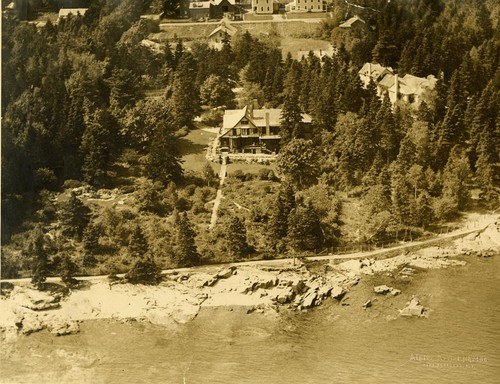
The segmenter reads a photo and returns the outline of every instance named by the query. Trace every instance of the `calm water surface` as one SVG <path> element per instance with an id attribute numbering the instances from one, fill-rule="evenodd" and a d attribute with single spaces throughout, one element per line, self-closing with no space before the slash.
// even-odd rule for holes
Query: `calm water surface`
<path id="1" fill-rule="evenodd" d="M 249 314 L 223 309 L 204 311 L 192 322 L 174 330 L 138 323 L 89 322 L 82 324 L 82 333 L 57 339 L 45 332 L 22 338 L 14 344 L 2 345 L 1 383 L 228 383 L 500 383 L 500 256 L 488 259 L 467 258 L 467 266 L 443 270 L 421 271 L 408 281 L 387 276 L 366 278 L 348 294 L 348 307 L 330 301 L 310 312 L 282 312 L 276 315 Z M 431 309 L 428 319 L 397 318 L 398 311 L 414 293 L 425 306 Z M 403 294 L 395 298 L 377 297 L 372 293 L 373 284 L 385 283 L 402 290 Z M 368 299 L 374 299 L 372 308 L 364 310 L 360 307 Z"/>

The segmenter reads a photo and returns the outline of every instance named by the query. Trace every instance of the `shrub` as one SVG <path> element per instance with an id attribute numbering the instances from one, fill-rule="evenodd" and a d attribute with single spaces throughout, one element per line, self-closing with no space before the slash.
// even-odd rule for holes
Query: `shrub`
<path id="1" fill-rule="evenodd" d="M 240 169 L 238 169 L 233 172 L 232 177 L 233 177 L 241 181 L 245 181 L 245 176 L 244 172 Z"/>
<path id="2" fill-rule="evenodd" d="M 125 149 L 122 153 L 120 157 L 120 161 L 129 165 L 131 165 L 135 166 L 140 164 L 140 157 L 141 157 L 136 150 L 132 149 Z"/>
<path id="3" fill-rule="evenodd" d="M 72 179 L 68 179 L 64 181 L 63 186 L 64 189 L 72 189 L 81 187 L 83 184 L 82 182 L 77 180 Z"/>
<path id="4" fill-rule="evenodd" d="M 258 176 L 260 180 L 268 180 L 269 175 L 269 171 L 267 169 L 263 168 L 261 168 L 258 172 Z"/>
<path id="5" fill-rule="evenodd" d="M 126 273 L 125 278 L 126 281 L 133 284 L 137 284 L 156 285 L 160 283 L 162 279 L 161 270 L 151 257 L 145 259 L 137 260 L 136 262 L 130 271 Z"/>
<path id="6" fill-rule="evenodd" d="M 56 190 L 58 186 L 58 179 L 55 175 L 53 171 L 47 168 L 38 168 L 34 173 L 34 181 L 35 189 L 38 190 L 44 189 L 51 190 Z"/>
<path id="7" fill-rule="evenodd" d="M 123 185 L 125 186 L 121 186 L 119 190 L 121 194 L 127 194 L 134 193 L 136 191 L 136 187 L 133 185 Z"/>

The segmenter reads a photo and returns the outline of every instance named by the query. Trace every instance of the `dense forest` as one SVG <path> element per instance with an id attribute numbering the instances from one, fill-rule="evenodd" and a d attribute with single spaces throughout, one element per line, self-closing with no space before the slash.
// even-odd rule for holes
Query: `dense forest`
<path id="1" fill-rule="evenodd" d="M 35 283 L 42 283 L 46 275 L 61 273 L 68 281 L 74 273 L 112 273 L 142 270 L 156 278 L 156 266 L 169 267 L 238 259 L 255 252 L 266 257 L 319 250 L 351 242 L 374 244 L 421 235 L 434 224 L 452 219 L 471 204 L 471 191 L 482 208 L 498 208 L 500 71 L 499 6 L 496 1 L 416 0 L 362 0 L 355 6 L 335 0 L 331 19 L 320 23 L 314 37 L 332 42 L 338 49 L 335 57 L 319 59 L 312 54 L 300 61 L 282 55 L 279 34 L 260 39 L 241 32 L 232 44 L 227 39 L 219 51 L 202 42 L 164 41 L 158 51 L 140 43 L 159 28 L 157 23 L 139 18 L 152 5 L 151 0 L 95 0 L 84 16 L 71 16 L 55 25 L 49 22 L 42 28 L 11 18 L 2 19 L 2 277 L 32 274 Z M 215 174 L 209 164 L 199 173 L 183 170 L 178 140 L 193 128 L 194 118 L 202 113 L 205 124 L 219 125 L 224 108 L 240 107 L 256 99 L 263 107 L 282 108 L 281 149 L 275 168 L 255 175 L 234 174 L 228 187 L 257 180 L 265 184 L 261 201 L 246 214 L 228 212 L 212 234 L 200 224 L 209 214 L 205 204 L 215 196 Z M 439 82 L 415 111 L 402 102 L 393 106 L 387 97 L 378 97 L 373 82 L 365 90 L 357 72 L 366 61 L 392 67 L 399 75 L 435 76 Z M 86 203 L 81 192 L 117 188 L 134 196 L 132 209 L 97 208 Z M 355 236 L 343 230 L 343 204 L 354 202 L 361 219 Z M 370 27 L 360 34 L 347 34 L 337 26 L 357 13 Z M 314 123 L 312 136 L 305 137 L 300 127 L 301 113 L 309 113 Z M 160 90 L 162 98 L 146 98 L 147 92 Z M 235 87 L 243 88 L 236 96 L 232 91 Z"/>

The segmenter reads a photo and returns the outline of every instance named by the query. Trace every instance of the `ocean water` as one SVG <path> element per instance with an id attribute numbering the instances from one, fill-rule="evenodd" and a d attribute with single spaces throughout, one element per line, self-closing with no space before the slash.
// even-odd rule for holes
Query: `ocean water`
<path id="1" fill-rule="evenodd" d="M 42 332 L 21 338 L 14 343 L 2 343 L 0 383 L 226 383 L 409 383 L 500 383 L 500 255 L 489 259 L 469 257 L 465 267 L 419 271 L 410 279 L 387 276 L 367 277 L 347 294 L 345 306 L 331 300 L 311 311 L 299 312 L 284 310 L 277 314 L 247 314 L 243 311 L 223 309 L 203 310 L 195 320 L 173 330 L 142 323 L 125 324 L 107 321 L 84 322 L 80 334 L 58 338 Z M 398 310 L 415 294 L 429 311 L 427 318 L 398 318 Z M 402 295 L 395 297 L 376 296 L 372 291 L 375 284 L 387 284 L 402 290 Z M 361 305 L 368 299 L 373 299 L 373 306 L 365 311 Z"/>

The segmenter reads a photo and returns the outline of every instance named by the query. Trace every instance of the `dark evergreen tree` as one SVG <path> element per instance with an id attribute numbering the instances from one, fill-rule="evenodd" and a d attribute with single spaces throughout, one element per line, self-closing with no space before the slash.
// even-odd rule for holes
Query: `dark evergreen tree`
<path id="1" fill-rule="evenodd" d="M 81 240 L 84 231 L 90 221 L 91 211 L 77 196 L 75 192 L 71 192 L 70 198 L 63 206 L 60 212 L 60 217 L 64 227 L 64 232 Z"/>
<path id="2" fill-rule="evenodd" d="M 167 131 L 164 129 L 159 128 L 155 133 L 151 141 L 148 155 L 145 166 L 146 175 L 155 182 L 159 182 L 166 186 L 171 182 L 178 182 L 182 180 L 183 174 L 183 170 L 181 164 L 180 156 L 178 152 L 177 139 Z"/>
<path id="3" fill-rule="evenodd" d="M 162 276 L 161 269 L 156 263 L 151 256 L 143 258 L 137 260 L 131 270 L 125 274 L 125 280 L 133 284 L 158 285 L 162 280 Z"/>
<path id="4" fill-rule="evenodd" d="M 144 258 L 146 254 L 147 254 L 149 250 L 149 246 L 143 231 L 141 227 L 137 223 L 133 229 L 129 239 L 128 246 L 128 252 L 132 257 L 137 258 Z"/>
<path id="5" fill-rule="evenodd" d="M 283 183 L 279 189 L 272 209 L 271 216 L 267 228 L 267 235 L 268 247 L 275 252 L 284 252 L 286 249 L 286 243 L 285 239 L 288 231 L 288 216 L 293 208 L 295 207 L 295 194 L 292 185 L 289 183 Z"/>
<path id="6" fill-rule="evenodd" d="M 41 225 L 39 223 L 34 229 L 30 237 L 26 251 L 32 258 L 32 269 L 31 267 L 32 274 L 31 283 L 35 285 L 38 290 L 42 290 L 47 277 L 49 273 L 48 253 L 44 246 L 45 244 L 44 236 Z"/>
<path id="7" fill-rule="evenodd" d="M 293 139 L 281 149 L 277 159 L 277 169 L 290 183 L 294 184 L 297 188 L 302 189 L 307 187 L 313 184 L 317 178 L 319 166 L 318 160 L 318 153 L 311 140 L 297 139 Z"/>
<path id="8" fill-rule="evenodd" d="M 321 248 L 323 241 L 323 235 L 319 218 L 317 212 L 311 204 L 304 205 L 300 205 L 292 209 L 288 217 L 287 240 L 288 241 L 287 248 L 293 253 L 304 251 L 317 251 Z"/>
<path id="9" fill-rule="evenodd" d="M 191 53 L 183 53 L 175 74 L 172 89 L 171 107 L 175 126 L 178 129 L 192 126 L 193 119 L 200 111 L 199 92 L 195 85 L 194 79 L 196 78 L 196 63 Z"/>
<path id="10" fill-rule="evenodd" d="M 199 257 L 195 241 L 196 234 L 185 211 L 177 216 L 177 220 L 174 221 L 174 223 L 176 234 L 176 247 L 174 248 L 175 256 L 175 263 L 177 267 L 189 267 L 199 263 Z"/>
<path id="11" fill-rule="evenodd" d="M 301 130 L 302 115 L 297 94 L 292 90 L 290 93 L 285 95 L 284 102 L 281 115 L 280 126 L 281 145 L 283 146 L 290 142 L 293 138 L 303 138 L 303 133 Z"/>
<path id="12" fill-rule="evenodd" d="M 82 171 L 85 181 L 92 185 L 99 187 L 104 186 L 107 180 L 107 170 L 114 155 L 116 143 L 118 137 L 112 130 L 117 124 L 108 112 L 98 109 L 93 112 L 87 112 L 85 115 L 85 131 L 83 135 L 80 149 L 83 159 Z"/>
<path id="13" fill-rule="evenodd" d="M 247 237 L 247 233 L 245 223 L 242 219 L 237 216 L 232 216 L 225 222 L 224 229 L 224 247 L 229 257 L 236 260 L 247 254 L 249 251 L 249 247 Z"/>
<path id="14" fill-rule="evenodd" d="M 59 268 L 60 277 L 62 282 L 68 285 L 72 285 L 77 282 L 75 278 L 74 280 L 74 276 L 78 271 L 78 265 L 71 259 L 69 255 L 66 254 L 61 257 Z"/>

